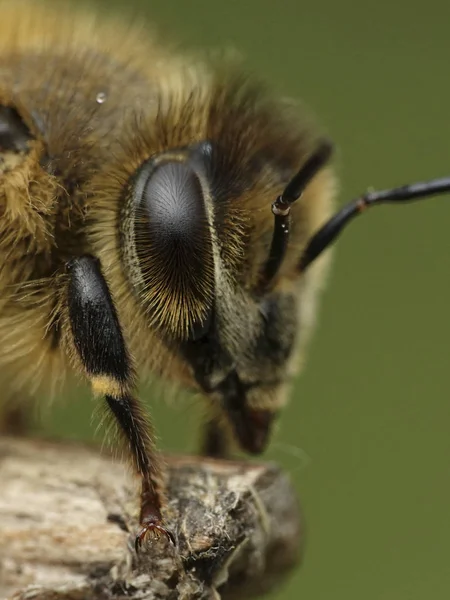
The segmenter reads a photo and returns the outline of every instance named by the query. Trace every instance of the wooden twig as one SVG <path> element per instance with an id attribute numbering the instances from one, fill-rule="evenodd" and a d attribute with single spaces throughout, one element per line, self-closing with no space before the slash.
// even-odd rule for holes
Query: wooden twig
<path id="1" fill-rule="evenodd" d="M 143 554 L 136 556 L 133 548 L 137 503 L 135 486 L 122 465 L 86 447 L 4 437 L 0 442 L 0 598 L 19 600 L 169 599 L 246 598 L 260 594 L 281 581 L 300 558 L 303 536 L 301 516 L 295 494 L 287 476 L 275 465 L 210 460 L 196 457 L 167 457 L 169 501 L 167 521 L 177 538 L 177 548 L 172 548 L 164 538 L 150 543 Z"/>

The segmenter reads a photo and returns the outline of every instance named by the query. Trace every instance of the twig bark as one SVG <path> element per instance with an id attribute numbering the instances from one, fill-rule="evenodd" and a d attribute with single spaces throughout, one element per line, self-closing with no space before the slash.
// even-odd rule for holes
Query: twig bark
<path id="1" fill-rule="evenodd" d="M 121 465 L 89 448 L 79 446 L 5 437 L 0 442 L 0 598 L 19 600 L 177 599 L 244 598 L 260 594 L 281 581 L 300 558 L 303 538 L 302 521 L 295 493 L 287 477 L 274 465 L 209 460 L 195 457 L 168 457 L 169 494 L 168 523 L 177 536 L 177 548 L 171 548 L 164 538 L 150 543 L 143 554 L 136 556 L 133 549 L 137 503 L 134 483 Z"/>

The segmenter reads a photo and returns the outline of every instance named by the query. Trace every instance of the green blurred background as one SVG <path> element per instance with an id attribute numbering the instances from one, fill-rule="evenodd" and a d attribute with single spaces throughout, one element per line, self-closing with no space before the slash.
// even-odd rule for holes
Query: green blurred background
<path id="1" fill-rule="evenodd" d="M 279 599 L 414 600 L 450 598 L 450 454 L 449 361 L 450 317 L 449 251 L 450 197 L 443 197 L 404 207 L 381 207 L 354 223 L 339 242 L 335 266 L 322 307 L 320 325 L 311 348 L 307 368 L 296 387 L 279 432 L 268 455 L 291 473 L 302 499 L 310 537 L 304 564 L 274 597 Z M 338 166 L 342 183 L 341 204 L 368 188 L 389 186 L 450 174 L 450 33 L 450 4 L 445 0 L 404 0 L 299 2 L 295 0 L 129 0 L 126 9 L 141 7 L 170 33 L 195 46 L 233 46 L 243 52 L 251 68 L 271 82 L 279 92 L 303 99 L 317 114 L 339 147 Z M 192 451 L 197 425 L 189 402 L 169 407 L 158 400 L 152 409 L 164 449 Z M 87 393 L 77 403 L 55 409 L 46 422 L 51 431 L 74 437 L 91 437 L 95 428 L 89 423 L 93 405 Z"/>

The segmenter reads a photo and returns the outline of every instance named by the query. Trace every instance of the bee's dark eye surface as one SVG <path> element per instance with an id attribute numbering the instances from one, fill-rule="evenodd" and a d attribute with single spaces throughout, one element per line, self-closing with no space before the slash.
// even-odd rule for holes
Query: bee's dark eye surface
<path id="1" fill-rule="evenodd" d="M 170 162 L 157 167 L 149 176 L 143 170 L 137 183 L 135 192 L 139 197 L 138 199 L 141 211 L 147 218 L 147 233 L 152 245 L 160 248 L 161 254 L 175 252 L 178 256 L 190 254 L 191 258 L 195 258 L 196 245 L 204 235 L 207 223 L 201 185 L 194 171 L 186 163 Z"/>

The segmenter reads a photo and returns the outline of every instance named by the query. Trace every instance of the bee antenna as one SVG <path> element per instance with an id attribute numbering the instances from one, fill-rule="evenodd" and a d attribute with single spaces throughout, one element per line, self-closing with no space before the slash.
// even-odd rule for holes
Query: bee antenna
<path id="1" fill-rule="evenodd" d="M 355 217 L 370 207 L 385 203 L 396 203 L 407 202 L 450 192 L 450 177 L 410 184 L 387 190 L 369 192 L 347 204 L 324 224 L 310 239 L 301 257 L 299 264 L 299 269 L 302 273 L 338 236 L 345 227 Z"/>
<path id="2" fill-rule="evenodd" d="M 262 269 L 258 289 L 259 294 L 265 291 L 274 279 L 283 261 L 288 245 L 290 229 L 290 209 L 292 204 L 299 199 L 308 185 L 318 172 L 328 163 L 334 149 L 330 141 L 322 140 L 318 147 L 288 184 L 282 193 L 272 205 L 272 211 L 274 215 L 274 228 L 269 255 Z"/>

